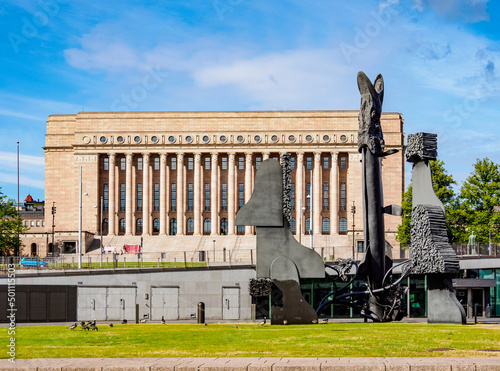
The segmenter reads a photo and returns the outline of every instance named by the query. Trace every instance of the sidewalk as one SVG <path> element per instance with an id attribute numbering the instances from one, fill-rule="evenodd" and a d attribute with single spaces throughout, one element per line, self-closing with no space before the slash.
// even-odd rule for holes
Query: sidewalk
<path id="1" fill-rule="evenodd" d="M 449 358 L 426 357 L 428 358 L 173 358 L 99 359 L 40 359 L 18 360 L 14 364 L 5 359 L 0 360 L 0 370 L 69 370 L 88 371 L 107 370 L 112 371 L 123 370 L 158 371 L 162 370 L 189 371 L 228 371 L 232 370 L 251 371 L 293 371 L 297 370 L 318 371 L 369 371 L 373 370 L 382 371 L 489 371 L 500 370 L 500 357 Z"/>

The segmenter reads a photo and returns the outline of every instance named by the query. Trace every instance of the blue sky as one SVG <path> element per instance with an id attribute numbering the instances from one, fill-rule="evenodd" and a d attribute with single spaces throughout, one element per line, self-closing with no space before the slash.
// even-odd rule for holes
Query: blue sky
<path id="1" fill-rule="evenodd" d="M 439 156 L 459 184 L 469 175 L 476 159 L 486 157 L 500 164 L 500 91 L 498 66 L 500 61 L 500 3 L 489 0 L 363 0 L 352 2 L 334 0 L 288 1 L 232 0 L 177 1 L 5 0 L 0 4 L 0 188 L 11 198 L 17 198 L 16 142 L 20 141 L 20 200 L 30 192 L 34 198 L 44 199 L 44 147 L 47 117 L 51 114 L 76 113 L 81 111 L 276 110 L 331 110 L 360 109 L 355 75 L 361 69 L 373 80 L 378 73 L 383 74 L 385 82 L 384 111 L 403 113 L 406 134 L 424 131 L 437 133 Z"/>

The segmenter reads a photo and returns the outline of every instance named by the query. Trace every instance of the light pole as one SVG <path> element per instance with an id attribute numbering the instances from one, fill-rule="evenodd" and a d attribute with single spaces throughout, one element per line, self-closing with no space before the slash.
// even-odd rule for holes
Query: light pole
<path id="1" fill-rule="evenodd" d="M 311 178 L 310 195 L 310 248 L 313 249 L 313 227 L 314 213 L 313 194 L 313 188 L 314 190 L 313 181 L 313 170 L 311 170 L 310 175 L 311 173 Z"/>
<path id="2" fill-rule="evenodd" d="M 17 221 L 18 221 L 16 229 L 17 229 L 17 247 L 14 255 L 16 256 L 20 256 L 20 246 L 19 229 L 19 225 L 20 221 L 19 216 L 20 206 L 19 201 L 19 186 L 20 182 L 19 181 L 20 178 L 19 173 L 20 175 L 19 168 L 19 142 L 17 142 L 17 207 L 18 217 Z"/>
<path id="3" fill-rule="evenodd" d="M 56 212 L 55 201 L 53 201 L 52 212 L 53 217 L 52 228 L 52 255 L 54 252 L 54 242 L 55 224 L 55 216 Z"/>
<path id="4" fill-rule="evenodd" d="M 78 242 L 78 268 L 81 269 L 82 263 L 82 210 L 82 166 L 80 166 L 80 170 L 79 191 L 79 221 Z"/>
<path id="5" fill-rule="evenodd" d="M 356 210 L 355 201 L 353 201 L 353 204 L 351 208 L 352 216 L 352 230 L 353 240 L 352 253 L 353 261 L 355 258 L 355 220 L 354 221 Z"/>
<path id="6" fill-rule="evenodd" d="M 491 236 L 491 229 L 489 229 L 489 243 L 488 248 L 489 252 L 488 250 L 489 255 L 492 255 L 492 251 Z"/>
<path id="7" fill-rule="evenodd" d="M 100 219 L 100 236 L 101 234 L 100 243 L 100 266 L 102 269 L 102 264 L 103 246 L 103 235 L 102 231 L 103 217 L 103 196 L 101 196 L 101 200 Z"/>
<path id="8" fill-rule="evenodd" d="M 213 243 L 213 249 L 214 261 L 213 261 L 215 264 L 215 255 L 216 251 L 215 253 L 216 240 L 214 238 Z"/>
<path id="9" fill-rule="evenodd" d="M 313 249 L 313 213 L 312 196 L 308 194 L 306 198 L 310 201 L 309 202 L 310 208 L 309 206 L 310 212 L 310 223 L 309 227 L 310 241 L 310 248 Z"/>

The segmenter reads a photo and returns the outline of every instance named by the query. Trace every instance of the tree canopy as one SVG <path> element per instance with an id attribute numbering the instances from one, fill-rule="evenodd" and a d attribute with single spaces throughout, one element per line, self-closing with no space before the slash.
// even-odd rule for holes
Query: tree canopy
<path id="1" fill-rule="evenodd" d="M 15 201 L 7 198 L 7 196 L 2 193 L 0 187 L 0 252 L 4 253 L 7 252 L 11 252 L 17 255 L 19 254 L 17 248 L 22 246 L 19 234 L 23 233 L 27 230 L 22 225 L 22 221 L 15 206 Z"/>

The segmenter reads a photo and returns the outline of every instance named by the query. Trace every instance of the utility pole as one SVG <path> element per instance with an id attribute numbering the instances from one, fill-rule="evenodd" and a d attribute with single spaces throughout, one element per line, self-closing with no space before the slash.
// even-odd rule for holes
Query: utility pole
<path id="1" fill-rule="evenodd" d="M 352 218 L 352 233 L 353 239 L 352 254 L 352 258 L 354 261 L 355 257 L 355 216 L 356 210 L 355 201 L 353 201 L 353 205 L 351 206 Z"/>
<path id="2" fill-rule="evenodd" d="M 53 254 L 55 250 L 54 241 L 55 219 L 56 209 L 55 204 L 56 202 L 54 200 L 52 208 L 52 219 L 53 217 L 52 226 L 52 252 Z"/>

